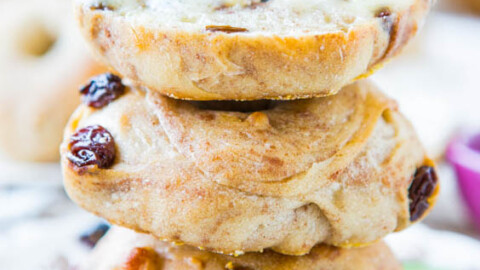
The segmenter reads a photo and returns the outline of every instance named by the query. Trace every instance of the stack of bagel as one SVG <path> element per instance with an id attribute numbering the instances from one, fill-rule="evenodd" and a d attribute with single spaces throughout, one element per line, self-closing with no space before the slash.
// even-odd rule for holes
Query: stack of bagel
<path id="1" fill-rule="evenodd" d="M 381 239 L 389 233 L 401 230 L 422 219 L 433 206 L 439 187 L 433 162 L 428 158 L 409 121 L 401 114 L 395 101 L 386 96 L 365 78 L 402 49 L 418 30 L 432 4 L 432 0 L 307 0 L 179 0 L 76 0 L 75 7 L 80 27 L 94 54 L 115 72 L 93 77 L 81 90 L 83 103 L 72 116 L 67 126 L 61 150 L 65 189 L 77 204 L 118 226 L 103 239 L 83 267 L 90 269 L 400 269 L 399 264 Z"/>

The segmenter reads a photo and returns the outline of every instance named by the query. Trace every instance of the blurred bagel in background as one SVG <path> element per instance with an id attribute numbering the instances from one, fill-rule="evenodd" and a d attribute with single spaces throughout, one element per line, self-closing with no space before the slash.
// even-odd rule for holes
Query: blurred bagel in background
<path id="1" fill-rule="evenodd" d="M 458 12 L 469 13 L 473 14 L 480 15 L 480 0 L 438 0 L 436 5 L 438 10 L 449 12 Z"/>
<path id="2" fill-rule="evenodd" d="M 79 102 L 78 93 L 78 87 L 89 77 L 104 70 L 88 57 L 88 53 L 75 27 L 70 1 L 56 0 L 1 0 L 0 5 L 0 72 L 0 152 L 13 159 L 25 161 L 55 161 L 59 159 L 58 148 L 62 138 L 63 129 L 70 115 Z"/>

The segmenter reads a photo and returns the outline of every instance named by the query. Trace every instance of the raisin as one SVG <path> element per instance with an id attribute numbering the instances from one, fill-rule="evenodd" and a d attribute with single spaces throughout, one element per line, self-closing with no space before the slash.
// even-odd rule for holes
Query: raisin
<path id="1" fill-rule="evenodd" d="M 107 233 L 110 228 L 109 224 L 101 223 L 89 230 L 84 233 L 80 236 L 80 241 L 86 245 L 91 248 L 95 247 L 95 246 L 100 239 Z"/>
<path id="2" fill-rule="evenodd" d="M 89 126 L 81 129 L 71 136 L 69 145 L 70 151 L 67 157 L 74 165 L 80 168 L 91 165 L 96 165 L 100 168 L 108 168 L 113 164 L 115 157 L 115 143 L 113 137 L 106 129 L 98 125 L 93 126 Z"/>
<path id="3" fill-rule="evenodd" d="M 385 8 L 382 8 L 378 10 L 377 11 L 375 15 L 375 16 L 379 18 L 383 18 L 389 16 L 391 16 L 391 12 L 389 8 L 387 7 L 383 7 Z"/>
<path id="4" fill-rule="evenodd" d="M 80 89 L 80 93 L 83 95 L 82 99 L 85 104 L 91 107 L 96 108 L 100 108 L 105 106 L 122 95 L 125 91 L 125 87 L 122 83 L 121 78 L 115 75 L 110 73 L 106 73 L 98 76 L 91 79 L 89 83 Z"/>
<path id="5" fill-rule="evenodd" d="M 391 32 L 393 26 L 393 22 L 392 13 L 391 11 L 387 6 L 376 11 L 375 16 L 375 17 L 383 19 L 382 20 L 382 26 L 385 31 L 390 32 Z"/>
<path id="6" fill-rule="evenodd" d="M 205 27 L 207 31 L 216 32 L 237 33 L 235 32 L 246 32 L 248 31 L 246 28 L 234 27 L 226 25 L 209 25 Z"/>
<path id="7" fill-rule="evenodd" d="M 428 200 L 435 190 L 438 183 L 438 178 L 436 173 L 433 167 L 427 166 L 422 166 L 416 170 L 413 180 L 409 189 L 410 209 L 410 219 L 412 222 L 417 220 L 422 217 L 425 212 L 430 206 Z"/>

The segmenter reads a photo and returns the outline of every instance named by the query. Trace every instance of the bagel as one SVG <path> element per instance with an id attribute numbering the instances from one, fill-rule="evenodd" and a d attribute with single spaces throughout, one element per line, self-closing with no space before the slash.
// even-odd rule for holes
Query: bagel
<path id="1" fill-rule="evenodd" d="M 480 11 L 480 0 L 469 0 L 467 1 L 471 9 L 477 13 L 479 13 Z"/>
<path id="2" fill-rule="evenodd" d="M 382 63 L 398 53 L 420 28 L 433 0 L 379 0 L 357 1 L 317 0 L 298 1 L 284 0 L 259 1 L 255 0 L 190 0 L 186 1 L 76 0 L 76 12 L 81 30 L 99 59 L 124 76 L 161 93 L 180 99 L 203 100 L 230 100 L 293 99 L 331 95 L 357 78 L 370 74 Z"/>
<path id="3" fill-rule="evenodd" d="M 341 249 L 325 246 L 316 246 L 309 255 L 299 257 L 282 255 L 269 251 L 262 253 L 250 253 L 242 256 L 234 257 L 212 253 L 184 245 L 180 246 L 159 241 L 148 235 L 136 233 L 122 228 L 113 228 L 101 241 L 92 253 L 78 270 L 136 270 L 140 269 L 159 270 L 222 270 L 226 269 L 269 270 L 344 270 L 348 269 L 365 270 L 398 270 L 402 268 L 387 246 L 382 242 L 368 247 L 355 249 Z"/>
<path id="4" fill-rule="evenodd" d="M 221 101 L 208 102 L 175 100 L 152 91 L 127 87 L 124 94 L 102 108 L 94 108 L 83 105 L 74 113 L 67 127 L 61 149 L 65 188 L 71 199 L 81 206 L 117 225 L 152 234 L 159 238 L 230 254 L 271 248 L 283 254 L 303 255 L 319 242 L 342 247 L 366 245 L 421 219 L 432 206 L 438 190 L 436 176 L 410 124 L 397 110 L 395 102 L 386 97 L 367 81 L 360 81 L 344 88 L 339 94 L 330 97 L 291 101 L 263 101 L 249 102 Z"/>
<path id="5" fill-rule="evenodd" d="M 463 12 L 468 13 L 479 14 L 480 12 L 480 0 L 441 0 L 443 1 L 439 1 L 438 9 L 442 10 L 443 11 L 448 11 Z"/>
<path id="6" fill-rule="evenodd" d="M 59 146 L 62 140 L 63 129 L 69 117 L 78 105 L 78 88 L 87 78 L 104 70 L 90 58 L 77 30 L 69 1 L 55 0 L 1 0 L 0 5 L 0 35 L 2 40 L 0 44 L 0 82 L 2 86 L 0 90 L 0 151 L 13 159 L 27 161 L 59 161 Z"/>

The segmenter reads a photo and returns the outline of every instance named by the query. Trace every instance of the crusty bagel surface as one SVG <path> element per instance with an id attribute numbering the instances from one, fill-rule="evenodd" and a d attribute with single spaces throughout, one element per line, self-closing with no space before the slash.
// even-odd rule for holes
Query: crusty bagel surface
<path id="1" fill-rule="evenodd" d="M 343 89 L 339 94 L 330 97 L 291 101 L 276 101 L 248 106 L 238 102 L 196 102 L 176 100 L 161 95 L 156 92 L 129 89 L 125 95 L 100 110 L 81 106 L 72 117 L 68 125 L 61 150 L 66 190 L 74 201 L 86 209 L 118 225 L 153 234 L 159 238 L 188 244 L 226 253 L 258 251 L 268 247 L 285 254 L 302 255 L 320 242 L 343 247 L 369 244 L 396 230 L 400 230 L 410 225 L 408 190 L 416 169 L 427 162 L 424 151 L 410 124 L 397 110 L 395 103 L 365 81 L 360 81 Z M 68 159 L 70 136 L 77 130 L 90 125 L 100 125 L 111 133 L 116 143 L 116 160 L 110 168 L 85 167 L 80 170 Z"/>

